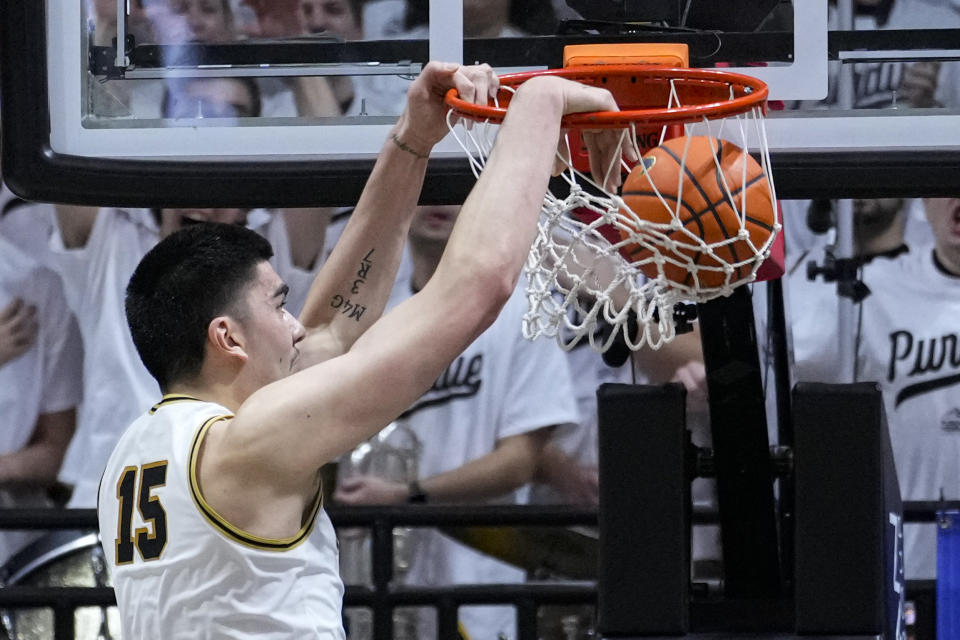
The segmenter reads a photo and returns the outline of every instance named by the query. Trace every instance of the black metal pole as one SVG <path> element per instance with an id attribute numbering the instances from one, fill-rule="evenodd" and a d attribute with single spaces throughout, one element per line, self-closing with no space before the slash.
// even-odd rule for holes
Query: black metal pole
<path id="1" fill-rule="evenodd" d="M 458 608 L 457 604 L 453 599 L 446 597 L 441 597 L 438 602 L 437 611 L 438 638 L 445 638 L 456 639 L 460 638 L 458 626 Z"/>
<path id="2" fill-rule="evenodd" d="M 517 609 L 517 628 L 518 638 L 529 638 L 533 639 L 539 637 L 538 630 L 538 606 L 534 600 L 527 598 L 523 598 L 518 602 Z"/>
<path id="3" fill-rule="evenodd" d="M 75 615 L 75 608 L 68 603 L 62 603 L 53 608 L 54 624 L 54 636 L 55 640 L 74 640 L 75 636 L 75 625 L 74 621 Z"/>
<path id="4" fill-rule="evenodd" d="M 379 518 L 374 521 L 372 529 L 372 576 L 374 588 L 373 619 L 373 635 L 375 640 L 393 640 L 393 609 L 388 597 L 394 569 L 392 522 L 385 518 Z"/>
<path id="5" fill-rule="evenodd" d="M 767 356 L 772 359 L 775 390 L 778 442 L 781 447 L 791 447 L 794 441 L 794 431 L 791 404 L 791 374 L 789 365 L 790 361 L 788 347 L 783 280 L 778 278 L 767 282 L 767 336 L 769 352 Z M 787 592 L 791 590 L 794 577 L 794 530 L 795 484 L 792 472 L 779 476 L 778 513 L 780 528 L 780 558 L 783 584 Z"/>

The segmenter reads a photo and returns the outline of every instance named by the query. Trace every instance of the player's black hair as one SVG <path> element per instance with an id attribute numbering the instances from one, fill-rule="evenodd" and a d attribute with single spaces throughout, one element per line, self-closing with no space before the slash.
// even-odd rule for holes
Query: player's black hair
<path id="1" fill-rule="evenodd" d="M 199 373 L 204 358 L 207 328 L 213 318 L 226 313 L 243 314 L 242 299 L 244 290 L 255 278 L 257 265 L 271 258 L 274 252 L 268 241 L 253 231 L 241 226 L 216 223 L 205 223 L 187 227 L 168 236 L 147 253 L 137 267 L 128 284 L 125 303 L 127 319 L 133 341 L 146 368 L 165 391 L 173 383 L 191 378 Z"/>
<path id="2" fill-rule="evenodd" d="M 509 23 L 515 27 L 527 33 L 535 35 L 555 35 L 558 22 L 556 12 L 553 7 L 552 0 L 512 0 L 510 9 Z M 420 25 L 428 24 L 429 18 L 429 0 L 407 0 L 407 8 L 405 16 L 405 28 L 409 30 Z"/>

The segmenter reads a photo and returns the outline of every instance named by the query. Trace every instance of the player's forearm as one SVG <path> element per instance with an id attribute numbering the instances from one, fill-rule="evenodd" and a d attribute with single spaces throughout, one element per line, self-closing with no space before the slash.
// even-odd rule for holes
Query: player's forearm
<path id="1" fill-rule="evenodd" d="M 549 180 L 559 134 L 559 120 L 564 108 L 560 92 L 525 92 L 523 86 L 512 102 L 498 136 L 496 146 L 475 187 L 464 204 L 436 274 L 457 270 L 457 265 L 466 264 L 472 269 L 481 268 L 508 279 L 505 288 L 512 290 L 536 232 L 536 223 Z M 511 233 L 503 233 L 504 228 L 510 229 Z"/>
<path id="2" fill-rule="evenodd" d="M 401 258 L 409 224 L 420 193 L 427 163 L 424 154 L 430 150 L 412 152 L 399 148 L 403 143 L 402 129 L 398 126 L 391 135 L 398 136 L 387 141 L 357 205 L 339 241 L 311 288 L 300 319 L 307 328 L 330 326 L 347 348 L 380 316 L 389 297 Z"/>

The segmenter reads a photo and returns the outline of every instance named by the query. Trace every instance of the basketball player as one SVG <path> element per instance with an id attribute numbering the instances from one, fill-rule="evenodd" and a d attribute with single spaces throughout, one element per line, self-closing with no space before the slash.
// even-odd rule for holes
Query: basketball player
<path id="1" fill-rule="evenodd" d="M 466 100 L 486 102 L 498 83 L 489 67 L 430 63 L 411 86 L 406 107 L 384 147 L 342 239 L 314 283 L 299 323 L 283 308 L 286 285 L 269 265 L 270 245 L 240 226 L 198 225 L 167 237 L 142 260 L 128 286 L 127 311 L 135 345 L 167 396 L 126 431 L 108 462 L 99 494 L 100 529 L 122 616 L 124 638 L 343 638 L 335 533 L 320 504 L 319 468 L 377 432 L 421 396 L 459 353 L 493 321 L 513 290 L 532 240 L 564 113 L 618 108 L 609 93 L 556 78 L 531 79 L 514 97 L 487 167 L 467 200 L 436 273 L 423 290 L 377 322 L 390 290 L 432 146 L 447 133 L 443 93 L 455 86 Z M 620 152 L 635 160 L 630 149 L 621 150 L 619 132 L 600 133 L 591 148 L 604 164 Z"/>

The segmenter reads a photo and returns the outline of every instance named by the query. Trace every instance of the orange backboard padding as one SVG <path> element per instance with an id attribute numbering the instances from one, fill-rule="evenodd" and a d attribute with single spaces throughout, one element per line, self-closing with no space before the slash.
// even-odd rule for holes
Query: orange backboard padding
<path id="1" fill-rule="evenodd" d="M 674 68 L 689 67 L 689 49 L 686 44 L 676 43 L 627 43 L 613 44 L 601 44 L 569 45 L 564 47 L 563 67 L 590 65 L 631 64 L 644 64 Z"/>
<path id="2" fill-rule="evenodd" d="M 563 67 L 620 64 L 642 64 L 672 68 L 689 68 L 689 46 L 681 43 L 605 43 L 601 44 L 569 45 L 564 47 Z M 570 137 L 573 165 L 580 171 L 589 171 L 589 160 L 579 132 L 573 130 Z M 662 126 L 637 129 L 638 146 L 642 154 L 659 143 L 661 136 Z M 666 138 L 671 138 L 682 134 L 682 126 L 672 126 L 667 129 Z"/>

